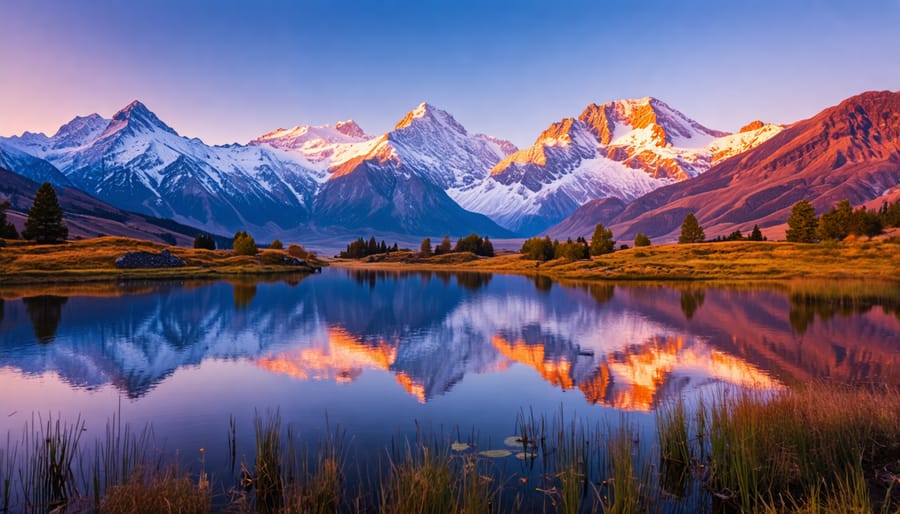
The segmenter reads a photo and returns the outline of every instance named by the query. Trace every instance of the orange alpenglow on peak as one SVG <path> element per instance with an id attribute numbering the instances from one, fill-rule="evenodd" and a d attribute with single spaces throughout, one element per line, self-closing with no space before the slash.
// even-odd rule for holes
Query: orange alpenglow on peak
<path id="1" fill-rule="evenodd" d="M 740 128 L 742 129 L 738 132 L 743 133 L 752 131 L 757 130 L 765 126 L 765 123 L 760 120 L 755 120 Z"/>

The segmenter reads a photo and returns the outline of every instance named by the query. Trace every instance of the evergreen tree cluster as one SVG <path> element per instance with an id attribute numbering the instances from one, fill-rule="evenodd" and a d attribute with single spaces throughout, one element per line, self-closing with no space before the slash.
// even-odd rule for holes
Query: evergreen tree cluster
<path id="1" fill-rule="evenodd" d="M 254 238 L 245 231 L 238 231 L 235 235 L 233 245 L 233 250 L 236 255 L 256 255 L 258 252 L 258 248 Z"/>
<path id="2" fill-rule="evenodd" d="M 392 247 L 388 247 L 384 239 L 379 244 L 373 236 L 367 241 L 361 237 L 354 241 L 348 244 L 346 249 L 338 254 L 342 258 L 346 258 L 357 259 L 377 254 L 384 254 L 394 251 L 395 253 L 399 249 L 396 242 Z"/>
<path id="3" fill-rule="evenodd" d="M 586 259 L 590 258 L 590 246 L 584 237 L 578 237 L 574 242 L 570 237 L 564 243 L 557 240 L 551 240 L 548 235 L 543 238 L 535 237 L 526 240 L 520 250 L 520 252 L 525 258 L 530 260 L 545 261 L 562 258 L 571 261 Z"/>
<path id="4" fill-rule="evenodd" d="M 766 241 L 767 239 L 762 234 L 758 225 L 755 224 L 750 234 L 745 237 L 740 230 L 736 230 L 726 236 L 718 236 L 710 241 L 711 242 L 747 241 Z"/>
<path id="5" fill-rule="evenodd" d="M 453 250 L 454 253 L 470 252 L 480 256 L 491 257 L 495 256 L 493 246 L 488 236 L 482 237 L 477 234 L 473 233 L 458 240 Z"/>
<path id="6" fill-rule="evenodd" d="M 197 249 L 216 250 L 216 244 L 214 238 L 210 234 L 202 233 L 196 236 L 193 243 L 193 247 Z"/>
<path id="7" fill-rule="evenodd" d="M 0 239 L 19 239 L 19 234 L 15 227 L 12 223 L 7 221 L 6 212 L 10 205 L 9 201 L 0 202 Z"/>
<path id="8" fill-rule="evenodd" d="M 786 233 L 786 239 L 790 242 L 812 243 L 825 240 L 840 241 L 851 235 L 871 237 L 882 233 L 885 227 L 900 227 L 900 200 L 889 204 L 885 201 L 879 210 L 867 210 L 864 206 L 854 209 L 847 199 L 839 202 L 819 217 L 815 213 L 815 209 L 809 201 L 802 200 L 794 204 L 787 222 L 789 227 Z"/>

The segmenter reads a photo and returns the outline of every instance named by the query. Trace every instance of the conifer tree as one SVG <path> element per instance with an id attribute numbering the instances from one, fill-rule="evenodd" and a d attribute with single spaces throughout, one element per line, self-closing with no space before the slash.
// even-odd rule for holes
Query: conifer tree
<path id="1" fill-rule="evenodd" d="M 705 234 L 693 212 L 686 215 L 681 227 L 681 233 L 678 242 L 680 244 L 698 243 L 705 241 Z"/>
<path id="2" fill-rule="evenodd" d="M 36 194 L 33 205 L 29 211 L 24 230 L 22 234 L 25 239 L 32 239 L 41 244 L 51 244 L 59 242 L 64 242 L 68 235 L 68 230 L 62 220 L 63 212 L 59 205 L 56 193 L 52 185 L 46 182 L 41 185 Z"/>
<path id="3" fill-rule="evenodd" d="M 430 238 L 426 236 L 423 240 L 420 246 L 420 254 L 424 257 L 428 257 L 432 255 L 432 246 Z"/>
<path id="4" fill-rule="evenodd" d="M 436 255 L 451 253 L 452 249 L 452 243 L 449 235 L 443 237 L 443 239 L 440 244 L 436 247 L 435 252 Z"/>
<path id="5" fill-rule="evenodd" d="M 6 211 L 10 205 L 9 201 L 0 202 L 0 239 L 18 239 L 19 235 L 14 225 L 6 220 Z"/>
<path id="6" fill-rule="evenodd" d="M 753 241 L 764 241 L 763 236 L 759 227 L 758 224 L 755 224 L 749 237 L 748 236 L 748 240 Z"/>
<path id="7" fill-rule="evenodd" d="M 818 224 L 813 206 L 806 200 L 801 200 L 793 205 L 790 216 L 787 221 L 788 227 L 786 234 L 787 241 L 792 242 L 812 243 L 816 241 L 816 236 Z"/>
<path id="8" fill-rule="evenodd" d="M 615 247 L 615 241 L 611 230 L 607 229 L 601 224 L 597 224 L 591 240 L 590 249 L 590 254 L 594 256 L 613 252 Z"/>

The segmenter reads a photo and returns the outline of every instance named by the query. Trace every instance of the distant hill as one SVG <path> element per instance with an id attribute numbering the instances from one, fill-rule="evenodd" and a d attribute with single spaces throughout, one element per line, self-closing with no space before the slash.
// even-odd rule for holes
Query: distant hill
<path id="1" fill-rule="evenodd" d="M 192 245 L 194 237 L 202 230 L 168 220 L 125 211 L 100 201 L 74 188 L 56 186 L 59 202 L 64 212 L 64 221 L 69 229 L 69 238 L 81 237 L 86 238 L 102 235 L 118 235 L 186 246 Z M 9 199 L 11 206 L 7 213 L 10 220 L 21 230 L 39 184 L 29 179 L 0 167 L 0 198 Z M 229 238 L 219 237 L 217 242 L 221 247 Z"/>

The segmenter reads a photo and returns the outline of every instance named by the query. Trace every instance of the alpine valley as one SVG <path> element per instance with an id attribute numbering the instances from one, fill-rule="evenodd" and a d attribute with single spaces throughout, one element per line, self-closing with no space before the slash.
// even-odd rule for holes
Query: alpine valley
<path id="1" fill-rule="evenodd" d="M 51 136 L 39 133 L 0 138 L 0 166 L 29 180 L 6 180 L 1 194 L 12 200 L 13 221 L 20 221 L 28 186 L 44 181 L 98 199 L 98 220 L 109 212 L 131 211 L 151 220 L 162 218 L 222 236 L 246 229 L 262 240 L 283 238 L 313 241 L 369 233 L 414 238 L 477 233 L 501 239 L 548 233 L 558 238 L 588 235 L 596 223 L 612 224 L 617 235 L 632 237 L 636 231 L 669 241 L 685 213 L 695 211 L 711 237 L 758 223 L 764 228 L 783 224 L 791 203 L 806 197 L 820 210 L 845 197 L 858 204 L 877 199 L 900 184 L 900 92 L 869 92 L 849 99 L 811 118 L 785 126 L 754 121 L 734 134 L 708 128 L 653 97 L 588 105 L 579 115 L 554 122 L 527 148 L 519 149 L 506 140 L 467 131 L 451 114 L 424 102 L 408 113 L 387 133 L 371 136 L 353 121 L 273 130 L 243 145 L 210 146 L 196 138 L 183 137 L 137 100 L 107 119 L 97 114 L 76 117 Z M 103 231 L 117 232 L 116 224 L 105 223 Z"/>

